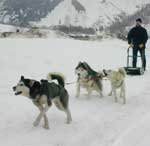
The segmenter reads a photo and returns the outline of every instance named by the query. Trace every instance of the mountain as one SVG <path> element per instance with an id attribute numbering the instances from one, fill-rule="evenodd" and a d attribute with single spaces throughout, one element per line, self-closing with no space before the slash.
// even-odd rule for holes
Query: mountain
<path id="1" fill-rule="evenodd" d="M 80 2 L 76 0 L 65 0 L 59 5 L 50 13 L 48 15 L 45 19 L 44 17 L 39 24 L 42 25 L 56 25 L 60 24 L 67 25 L 81 26 L 85 27 L 95 25 L 99 25 L 106 26 L 113 22 L 117 16 L 118 15 L 122 13 L 123 11 L 118 8 L 110 2 L 101 1 L 103 2 L 97 1 L 93 2 L 89 1 L 87 4 L 87 1 L 81 0 Z M 111 12 L 111 16 L 110 14 Z"/>
<path id="2" fill-rule="evenodd" d="M 93 26 L 97 28 L 101 27 L 105 28 L 113 24 L 117 21 L 121 21 L 125 16 L 128 16 L 133 14 L 140 9 L 143 4 L 149 3 L 145 0 L 131 0 L 133 1 L 126 0 L 128 1 L 122 0 L 94 0 L 90 1 L 84 0 L 65 0 L 59 4 L 52 12 L 48 14 L 46 18 L 42 18 L 41 20 L 38 24 L 42 26 L 57 25 L 59 24 L 64 25 L 70 25 L 88 27 L 93 27 Z M 74 2 L 78 3 L 76 7 L 74 7 L 73 3 L 76 3 Z M 82 7 L 81 8 L 81 9 L 78 8 Z"/>
<path id="3" fill-rule="evenodd" d="M 0 21 L 3 22 L 11 24 L 19 25 L 23 25 L 24 26 L 28 24 L 29 24 L 30 21 L 38 22 L 42 18 L 46 17 L 59 3 L 63 1 L 64 0 L 2 0 L 0 10 Z"/>
<path id="4" fill-rule="evenodd" d="M 150 26 L 149 28 L 150 24 L 150 4 L 145 4 L 147 5 L 143 5 L 142 4 L 141 9 L 139 9 L 136 13 L 123 17 L 121 21 L 115 21 L 115 23 L 114 23 L 107 28 L 105 28 L 109 31 L 110 31 L 111 34 L 124 34 L 122 35 L 126 36 L 129 30 L 130 29 L 135 25 L 135 21 L 138 17 L 142 18 L 144 27 L 146 27 L 147 30 L 149 35 L 150 35 Z"/>
<path id="5" fill-rule="evenodd" d="M 0 5 L 0 22 L 16 25 L 26 26 L 27 25 L 32 24 L 40 26 L 44 26 L 48 27 L 52 25 L 64 25 L 69 26 L 69 25 L 86 27 L 105 28 L 106 28 L 119 21 L 120 22 L 126 17 L 132 15 L 141 9 L 143 5 L 147 5 L 150 2 L 146 0 L 111 0 L 1 0 Z"/>

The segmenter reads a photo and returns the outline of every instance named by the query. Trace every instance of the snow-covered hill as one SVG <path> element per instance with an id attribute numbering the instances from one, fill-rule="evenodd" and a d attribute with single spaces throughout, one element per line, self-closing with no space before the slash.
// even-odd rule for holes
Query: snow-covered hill
<path id="1" fill-rule="evenodd" d="M 94 0 L 34 0 L 30 1 L 22 0 L 10 0 L 12 1 L 6 0 L 2 0 L 0 3 L 0 21 L 2 22 L 20 25 L 25 26 L 30 23 L 32 23 L 37 24 L 41 26 L 60 25 L 58 24 L 70 26 L 69 25 L 88 27 L 86 26 L 97 27 L 105 27 L 110 25 L 116 21 L 117 20 L 121 20 L 123 16 L 127 16 L 132 14 L 138 10 L 140 10 L 142 6 L 150 2 L 149 0 Z"/>
<path id="2" fill-rule="evenodd" d="M 73 121 L 70 125 L 65 125 L 65 114 L 57 109 L 53 106 L 47 113 L 50 125 L 50 130 L 43 129 L 41 125 L 35 128 L 31 124 L 38 114 L 38 110 L 29 99 L 22 96 L 15 96 L 12 90 L 12 86 L 16 85 L 21 75 L 39 80 L 47 75 L 48 72 L 55 71 L 62 72 L 66 77 L 68 83 L 76 80 L 76 76 L 74 72 L 75 67 L 79 61 L 86 61 L 96 70 L 100 70 L 104 68 L 117 68 L 126 65 L 126 51 L 127 43 L 119 40 L 104 40 L 100 42 L 96 42 L 78 41 L 66 39 L 0 39 L 0 109 L 0 145 L 3 146 L 85 146 L 150 146 L 150 99 L 149 97 L 150 93 L 150 49 L 146 49 L 148 67 L 146 73 L 142 76 L 127 76 L 126 80 L 127 104 L 123 106 L 120 98 L 119 103 L 115 103 L 113 98 L 107 96 L 110 89 L 109 81 L 104 81 L 104 97 L 100 98 L 96 93 L 93 93 L 90 99 L 86 98 L 85 91 L 83 90 L 80 98 L 75 98 L 76 84 L 66 86 L 67 89 L 70 95 L 70 109 L 72 113 Z"/>
<path id="3" fill-rule="evenodd" d="M 80 10 L 80 11 L 75 9 L 74 5 L 72 3 L 74 0 L 65 0 L 59 4 L 51 13 L 49 13 L 47 17 L 42 19 L 40 23 L 40 25 L 44 25 L 45 26 L 62 24 L 67 25 L 72 25 L 79 26 L 77 25 L 84 26 L 101 26 L 105 27 L 110 25 L 116 21 L 116 19 L 121 19 L 121 17 L 132 14 L 141 8 L 141 6 L 146 4 L 150 2 L 146 0 L 131 0 L 133 1 L 126 0 L 128 1 L 122 0 L 94 0 L 90 1 L 84 0 L 77 1 L 85 8 Z"/>
<path id="4" fill-rule="evenodd" d="M 55 8 L 59 3 L 63 1 L 64 0 L 18 0 L 2 0 L 0 10 L 0 21 L 7 23 L 12 24 L 18 25 L 25 26 L 31 21 L 37 22 L 38 21 L 42 18 L 44 17 L 50 12 L 55 9 Z"/>

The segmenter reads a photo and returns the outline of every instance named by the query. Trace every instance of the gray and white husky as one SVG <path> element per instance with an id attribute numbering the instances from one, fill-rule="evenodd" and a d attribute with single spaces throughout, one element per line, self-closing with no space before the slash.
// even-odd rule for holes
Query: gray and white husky
<path id="1" fill-rule="evenodd" d="M 79 63 L 75 69 L 75 71 L 78 77 L 77 78 L 77 90 L 76 97 L 79 97 L 80 95 L 80 89 L 81 87 L 86 89 L 88 93 L 88 97 L 90 97 L 91 94 L 94 90 L 98 92 L 101 97 L 103 96 L 103 85 L 102 83 L 103 73 L 94 71 L 86 62 L 79 62 Z"/>
<path id="2" fill-rule="evenodd" d="M 67 116 L 67 121 L 68 125 L 72 120 L 71 115 L 69 108 L 69 96 L 67 91 L 65 88 L 65 82 L 64 78 L 61 74 L 57 73 L 49 73 L 47 77 L 47 80 L 41 80 L 40 82 L 35 80 L 26 78 L 23 76 L 21 76 L 19 83 L 15 86 L 13 88 L 15 95 L 22 95 L 27 97 L 31 99 L 35 106 L 37 106 L 40 112 L 38 116 L 33 124 L 34 126 L 38 126 L 42 118 L 44 118 L 44 128 L 49 129 L 49 124 L 48 119 L 46 115 L 46 113 L 51 106 L 53 102 L 59 110 L 61 110 L 65 112 Z M 57 84 L 53 82 L 49 82 L 51 79 L 51 81 L 56 79 L 58 82 L 58 84 Z"/>

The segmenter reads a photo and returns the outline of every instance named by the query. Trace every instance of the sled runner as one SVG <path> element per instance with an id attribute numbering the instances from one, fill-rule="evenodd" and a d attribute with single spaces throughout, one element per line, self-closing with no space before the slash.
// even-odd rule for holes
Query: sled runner
<path id="1" fill-rule="evenodd" d="M 143 67 L 134 67 L 130 66 L 130 57 L 132 61 L 133 57 L 133 55 L 130 55 L 130 46 L 127 51 L 127 65 L 128 66 L 124 67 L 126 71 L 127 74 L 132 75 L 143 75 L 144 74 L 144 70 Z M 138 55 L 137 57 L 139 58 L 142 57 Z"/>

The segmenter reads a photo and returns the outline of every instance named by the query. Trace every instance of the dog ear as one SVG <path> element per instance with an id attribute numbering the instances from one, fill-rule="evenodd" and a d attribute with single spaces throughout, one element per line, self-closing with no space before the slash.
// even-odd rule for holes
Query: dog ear
<path id="1" fill-rule="evenodd" d="M 103 71 L 99 71 L 101 72 L 98 72 L 98 76 L 101 80 L 102 79 L 107 76 L 105 74 Z"/>
<path id="2" fill-rule="evenodd" d="M 77 69 L 81 66 L 82 62 L 80 60 L 79 62 L 75 69 Z"/>
<path id="3" fill-rule="evenodd" d="M 105 76 L 108 76 L 111 72 L 113 70 L 107 70 L 103 69 L 103 72 Z"/>
<path id="4" fill-rule="evenodd" d="M 83 67 L 84 67 L 84 69 L 86 69 L 88 71 L 89 74 L 93 74 L 94 73 L 94 74 L 96 73 L 93 69 L 91 69 L 91 67 L 88 64 L 87 62 L 83 62 Z M 95 73 L 94 72 L 95 72 Z"/>
<path id="5" fill-rule="evenodd" d="M 21 76 L 21 80 L 24 80 L 24 76 Z"/>
<path id="6" fill-rule="evenodd" d="M 47 83 L 48 81 L 49 80 L 41 79 L 40 82 L 43 83 Z"/>
<path id="7" fill-rule="evenodd" d="M 89 65 L 85 62 L 83 62 L 83 65 L 86 70 L 89 71 Z"/>
<path id="8" fill-rule="evenodd" d="M 103 69 L 103 72 L 105 76 L 108 76 L 108 71 L 105 69 Z"/>

